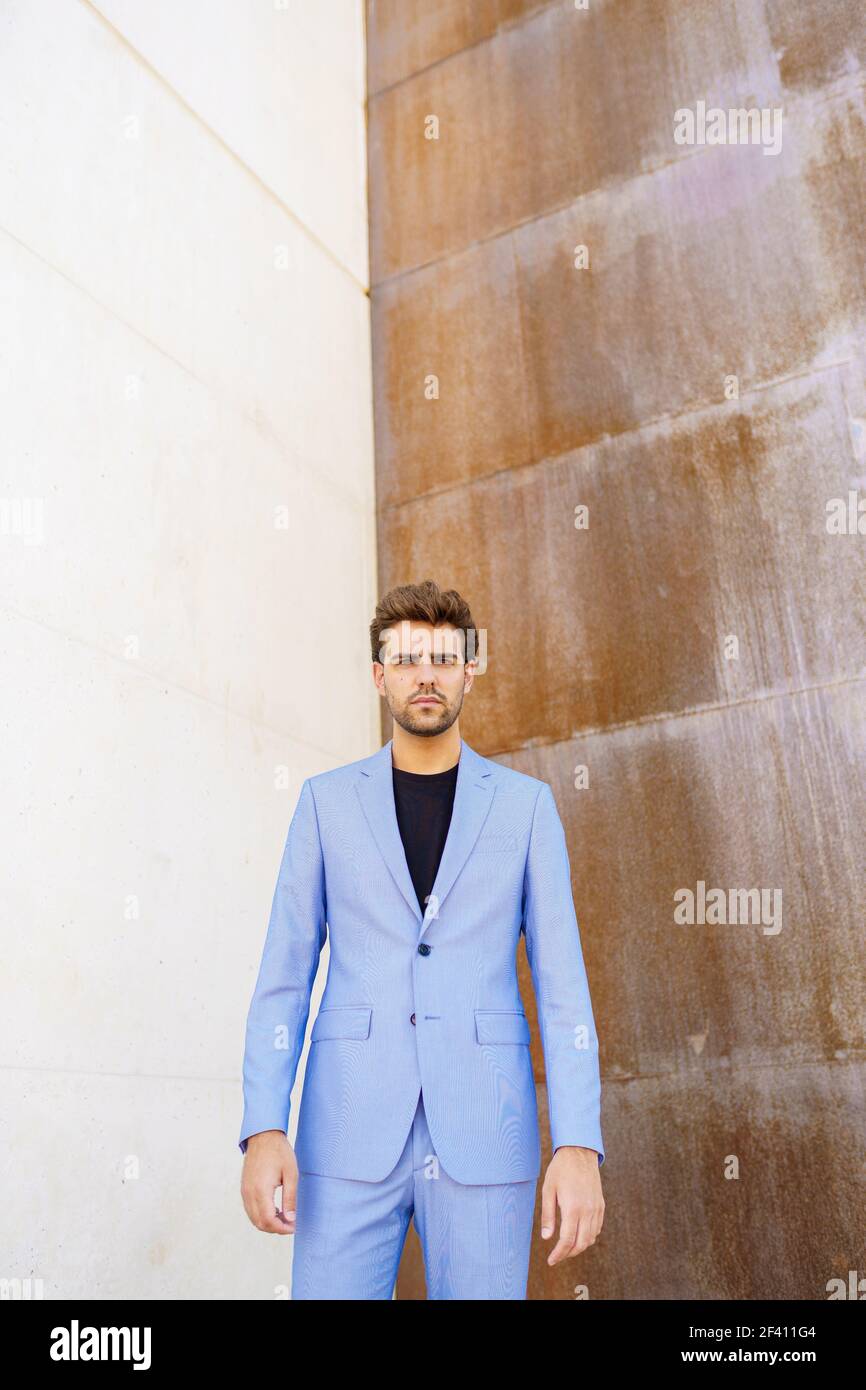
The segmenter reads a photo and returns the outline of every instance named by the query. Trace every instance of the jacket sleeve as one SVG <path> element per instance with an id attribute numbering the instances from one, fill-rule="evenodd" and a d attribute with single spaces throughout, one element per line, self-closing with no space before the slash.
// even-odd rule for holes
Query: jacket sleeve
<path id="1" fill-rule="evenodd" d="M 320 954 L 327 936 L 324 867 L 313 791 L 308 778 L 303 784 L 288 832 L 278 875 L 260 967 L 247 1017 L 243 1066 L 244 1110 L 239 1142 L 240 1151 L 245 1154 L 249 1135 L 273 1128 L 287 1132 L 290 1110 L 290 1097 L 303 1044 L 312 990 Z"/>
<path id="2" fill-rule="evenodd" d="M 544 1055 L 552 1148 L 571 1145 L 595 1149 L 602 1165 L 604 1153 L 600 1123 L 600 1079 L 598 1043 L 572 893 L 570 867 L 565 835 L 550 785 L 543 783 L 536 800 L 525 869 L 522 926 L 535 994 Z"/>

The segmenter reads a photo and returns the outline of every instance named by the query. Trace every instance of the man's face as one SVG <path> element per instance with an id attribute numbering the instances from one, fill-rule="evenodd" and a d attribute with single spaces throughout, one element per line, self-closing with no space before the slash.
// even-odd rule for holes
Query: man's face
<path id="1" fill-rule="evenodd" d="M 428 623 L 405 621 L 382 633 L 382 662 L 374 664 L 374 675 L 378 689 L 383 693 L 394 721 L 408 732 L 421 737 L 435 736 L 447 730 L 459 716 L 465 693 L 471 688 L 476 661 L 464 662 L 464 636 L 460 630 L 449 625 L 435 627 Z"/>

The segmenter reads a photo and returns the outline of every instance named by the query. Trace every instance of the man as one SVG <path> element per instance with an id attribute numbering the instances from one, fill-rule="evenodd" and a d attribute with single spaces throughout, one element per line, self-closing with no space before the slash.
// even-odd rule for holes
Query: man
<path id="1" fill-rule="evenodd" d="M 429 582 L 394 589 L 379 603 L 370 631 L 374 682 L 394 718 L 394 736 L 378 753 L 305 780 L 285 842 L 261 964 L 246 1024 L 242 1194 L 246 1212 L 257 1229 L 294 1236 L 292 1299 L 390 1299 L 410 1217 L 420 1235 L 430 1299 L 525 1299 L 534 1204 L 541 1154 L 529 1027 L 519 993 L 515 958 L 520 932 L 524 932 L 544 1052 L 553 1154 L 542 1185 L 541 1235 L 549 1240 L 560 1212 L 559 1236 L 547 1262 L 554 1265 L 594 1244 L 603 1221 L 598 1045 L 574 908 L 564 833 L 549 784 L 479 756 L 459 735 L 459 714 L 477 672 L 477 630 L 464 599 Z M 294 1152 L 287 1138 L 291 1093 L 303 1044 L 320 951 L 330 937 L 330 963 L 322 1003 L 313 1025 Z"/>

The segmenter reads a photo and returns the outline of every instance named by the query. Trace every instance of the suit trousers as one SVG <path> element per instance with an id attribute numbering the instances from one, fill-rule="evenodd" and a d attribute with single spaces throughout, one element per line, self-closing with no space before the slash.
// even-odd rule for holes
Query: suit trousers
<path id="1" fill-rule="evenodd" d="M 292 1274 L 292 1300 L 390 1300 L 393 1293 L 409 1223 L 412 1218 L 422 1246 L 428 1300 L 525 1300 L 537 1179 L 493 1185 L 457 1183 L 442 1170 L 429 1132 L 421 1093 L 403 1152 L 391 1173 L 383 1181 L 373 1182 L 331 1177 L 300 1170 L 298 1181 Z"/>

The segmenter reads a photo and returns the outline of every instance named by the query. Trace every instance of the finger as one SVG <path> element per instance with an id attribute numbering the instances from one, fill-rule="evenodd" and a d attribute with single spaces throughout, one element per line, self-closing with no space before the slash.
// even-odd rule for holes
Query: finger
<path id="1" fill-rule="evenodd" d="M 572 1248 L 568 1255 L 572 1256 L 577 1255 L 587 1248 L 592 1242 L 592 1235 L 593 1219 L 591 1211 L 583 1211 L 579 1216 Z"/>
<path id="2" fill-rule="evenodd" d="M 282 1191 L 282 1217 L 288 1223 L 294 1225 L 296 1218 L 297 1194 L 297 1180 L 293 1172 L 285 1172 L 283 1176 Z"/>
<path id="3" fill-rule="evenodd" d="M 593 1206 L 581 1214 L 573 1247 L 570 1253 L 573 1257 L 594 1244 L 601 1229 L 603 1213 Z"/>
<path id="4" fill-rule="evenodd" d="M 554 1183 L 545 1183 L 542 1190 L 541 1225 L 541 1237 L 547 1240 L 554 1232 L 556 1213 L 556 1189 Z"/>
<path id="5" fill-rule="evenodd" d="M 548 1259 L 548 1264 L 553 1265 L 566 1256 L 573 1246 L 577 1229 L 577 1216 L 574 1210 L 570 1209 L 562 1213 L 559 1239 L 554 1249 Z"/>

